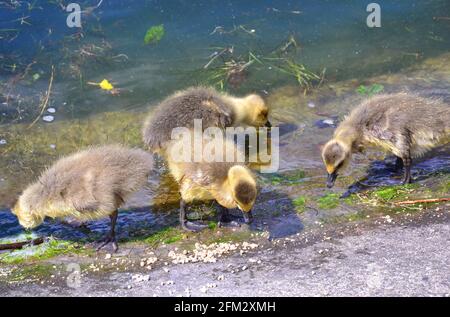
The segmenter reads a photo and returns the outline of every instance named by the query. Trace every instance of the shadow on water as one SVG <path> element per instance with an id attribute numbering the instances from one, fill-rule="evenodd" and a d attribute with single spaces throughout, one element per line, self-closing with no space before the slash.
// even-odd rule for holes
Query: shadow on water
<path id="1" fill-rule="evenodd" d="M 142 240 L 160 231 L 171 227 L 179 228 L 178 213 L 179 202 L 173 199 L 171 203 L 144 207 L 135 207 L 128 209 L 120 210 L 116 226 L 116 231 L 119 242 Z M 283 238 L 300 232 L 304 227 L 301 222 L 290 199 L 285 194 L 270 192 L 270 194 L 260 194 L 253 210 L 254 220 L 249 226 L 241 225 L 242 230 L 259 232 L 264 230 L 269 232 L 269 239 Z M 35 235 L 45 237 L 51 236 L 60 240 L 91 243 L 100 239 L 110 230 L 110 222 L 108 218 L 79 223 L 70 219 L 64 220 L 47 218 L 40 226 L 32 230 Z M 200 221 L 206 224 L 218 222 L 218 214 L 215 202 L 189 204 L 187 216 L 190 220 Z M 9 210 L 0 210 L 0 238 L 7 241 L 23 235 L 25 231 L 20 225 L 15 215 Z M 242 221 L 242 213 L 234 208 L 230 213 L 234 219 Z M 225 233 L 224 239 L 228 238 Z"/>
<path id="2" fill-rule="evenodd" d="M 393 156 L 383 160 L 376 160 L 371 162 L 366 176 L 350 185 L 345 193 L 340 198 L 346 198 L 352 194 L 376 187 L 400 185 L 403 175 L 403 169 L 395 169 L 395 157 Z M 450 173 L 450 155 L 449 146 L 445 146 L 436 149 L 426 154 L 424 157 L 413 160 L 413 164 L 411 170 L 413 182 L 419 182 L 425 180 L 435 174 L 446 174 Z"/>
<path id="3" fill-rule="evenodd" d="M 150 208 L 136 208 L 136 209 L 120 211 L 116 227 L 117 236 L 119 240 L 131 240 L 135 238 L 147 236 L 167 226 L 176 224 L 176 218 L 173 213 L 152 213 Z M 40 226 L 32 230 L 36 235 L 45 237 L 52 236 L 58 239 L 72 241 L 81 241 L 92 242 L 104 236 L 108 231 L 110 227 L 109 219 L 104 219 L 86 222 L 82 224 L 66 221 L 55 220 L 47 218 Z M 24 229 L 19 224 L 16 217 L 8 210 L 0 211 L 0 239 L 11 238 L 24 233 Z"/>

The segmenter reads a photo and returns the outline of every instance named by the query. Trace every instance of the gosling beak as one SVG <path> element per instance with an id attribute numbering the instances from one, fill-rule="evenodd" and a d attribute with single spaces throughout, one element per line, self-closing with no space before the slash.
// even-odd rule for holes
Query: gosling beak
<path id="1" fill-rule="evenodd" d="M 334 173 L 328 174 L 327 182 L 327 186 L 328 188 L 332 188 L 334 185 L 336 179 L 338 175 L 336 172 L 332 172 Z"/>
<path id="2" fill-rule="evenodd" d="M 265 127 L 271 128 L 272 126 L 271 122 L 269 121 L 267 121 L 265 125 Z"/>
<path id="3" fill-rule="evenodd" d="M 251 210 L 247 212 L 243 212 L 244 223 L 249 224 L 253 222 L 253 217 L 252 212 Z"/>

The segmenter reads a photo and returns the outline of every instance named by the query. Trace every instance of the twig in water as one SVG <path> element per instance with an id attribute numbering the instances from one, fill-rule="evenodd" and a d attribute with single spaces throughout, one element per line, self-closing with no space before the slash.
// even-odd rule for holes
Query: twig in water
<path id="1" fill-rule="evenodd" d="M 40 237 L 38 238 L 19 242 L 3 244 L 0 244 L 0 250 L 12 250 L 23 249 L 21 248 L 27 245 L 39 245 L 43 243 L 44 242 L 44 238 Z"/>
<path id="2" fill-rule="evenodd" d="M 52 87 L 54 75 L 54 67 L 52 64 L 52 70 L 50 79 L 49 84 L 46 95 L 44 99 L 44 101 L 41 106 L 41 109 L 39 114 L 35 119 L 28 127 L 28 129 L 32 127 L 40 118 L 44 112 L 48 103 Z"/>
<path id="3" fill-rule="evenodd" d="M 393 204 L 398 205 L 411 205 L 421 203 L 430 203 L 443 202 L 450 201 L 450 198 L 436 198 L 432 199 L 427 199 L 411 200 L 396 202 Z"/>

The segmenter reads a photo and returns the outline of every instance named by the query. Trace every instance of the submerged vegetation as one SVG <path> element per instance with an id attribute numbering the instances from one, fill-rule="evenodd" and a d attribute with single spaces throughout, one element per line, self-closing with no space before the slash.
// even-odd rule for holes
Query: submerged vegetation
<path id="1" fill-rule="evenodd" d="M 356 91 L 357 92 L 362 95 L 370 97 L 376 94 L 383 92 L 384 88 L 384 86 L 380 84 L 374 84 L 369 87 L 364 85 L 360 85 Z"/>
<path id="2" fill-rule="evenodd" d="M 148 29 L 146 33 L 144 38 L 144 42 L 146 45 L 151 44 L 155 44 L 159 42 L 161 40 L 165 33 L 164 25 L 162 24 L 154 26 L 153 26 Z"/>
<path id="3" fill-rule="evenodd" d="M 204 82 L 215 86 L 222 90 L 228 85 L 234 88 L 236 88 L 246 81 L 251 69 L 255 71 L 267 70 L 291 77 L 295 78 L 299 86 L 306 92 L 314 87 L 314 82 L 319 84 L 324 81 L 325 72 L 325 68 L 320 76 L 308 69 L 304 64 L 297 61 L 297 52 L 299 46 L 294 36 L 290 35 L 287 40 L 274 50 L 268 53 L 252 51 L 248 51 L 242 55 L 236 55 L 234 51 L 238 50 L 234 46 L 222 48 L 215 48 L 214 53 L 210 55 L 210 59 L 204 66 L 199 75 L 205 77 Z M 252 30 L 248 31 L 243 25 L 234 31 L 244 30 L 248 33 L 253 34 Z"/>

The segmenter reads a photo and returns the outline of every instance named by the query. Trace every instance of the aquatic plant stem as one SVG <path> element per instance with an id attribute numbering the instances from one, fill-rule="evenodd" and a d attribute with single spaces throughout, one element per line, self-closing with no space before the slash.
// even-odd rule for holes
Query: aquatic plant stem
<path id="1" fill-rule="evenodd" d="M 48 103 L 52 87 L 54 75 L 54 65 L 52 65 L 51 78 L 50 76 L 49 84 L 46 95 L 44 99 L 44 101 L 41 106 L 41 109 L 39 114 L 35 119 L 28 127 L 28 129 L 32 127 L 40 118 L 44 112 Z"/>

